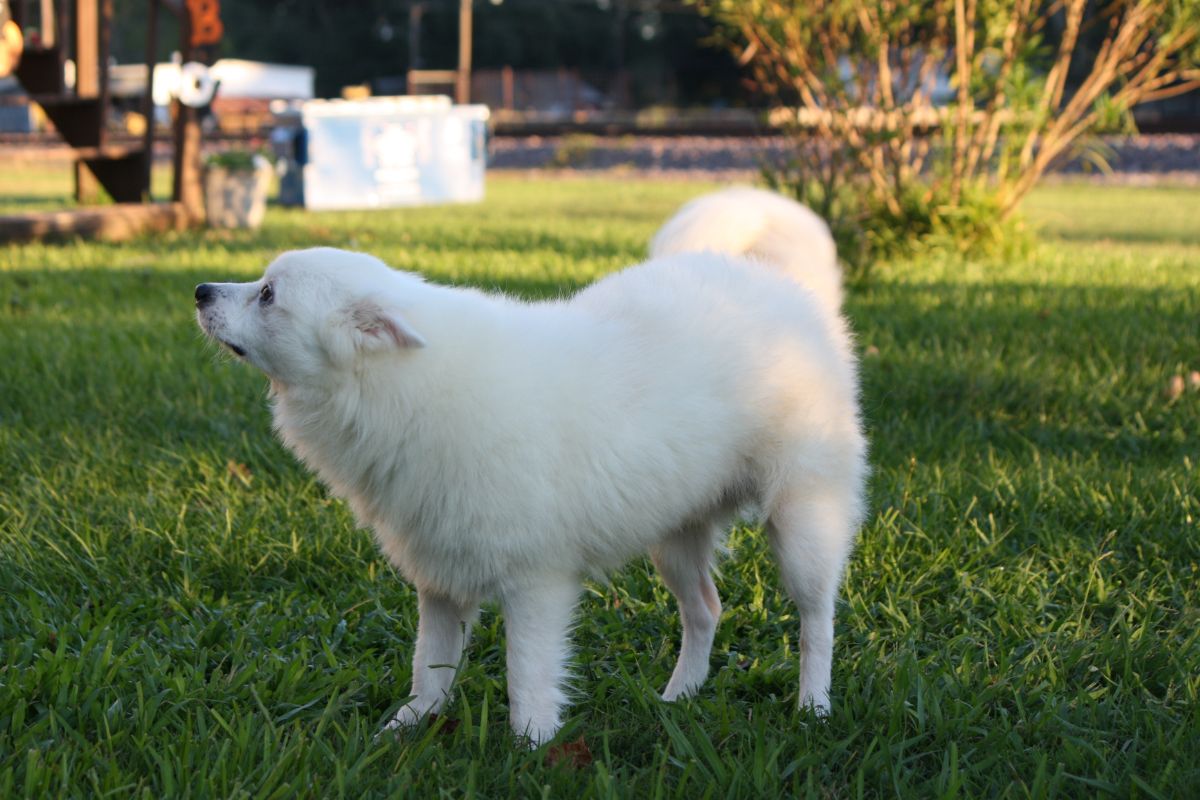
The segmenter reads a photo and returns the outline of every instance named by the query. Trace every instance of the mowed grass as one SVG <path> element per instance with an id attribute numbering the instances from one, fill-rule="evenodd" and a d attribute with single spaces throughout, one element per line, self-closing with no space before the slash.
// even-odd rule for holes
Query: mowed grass
<path id="1" fill-rule="evenodd" d="M 667 706 L 656 699 L 671 670 L 680 629 L 673 603 L 645 560 L 585 589 L 576 635 L 576 698 L 562 742 L 584 737 L 595 763 L 574 769 L 515 746 L 507 727 L 502 619 L 486 608 L 445 719 L 393 740 L 373 736 L 405 698 L 416 619 L 414 594 L 381 559 L 368 533 L 272 438 L 262 376 L 213 353 L 192 322 L 192 286 L 204 280 L 249 280 L 279 249 L 324 244 L 365 249 L 436 280 L 502 289 L 531 299 L 560 295 L 640 258 L 649 235 L 683 201 L 711 185 L 594 179 L 535 182 L 497 177 L 483 205 L 336 215 L 273 210 L 261 232 L 192 232 L 132 243 L 4 246 L 0 260 L 0 797 L 860 797 L 1195 797 L 1200 790 L 1200 438 L 1200 390 L 1165 398 L 1169 377 L 1200 367 L 1200 198 L 1195 190 L 1054 187 L 1036 193 L 1027 206 L 1044 239 L 1026 260 L 1010 263 L 937 260 L 883 267 L 847 301 L 863 358 L 863 402 L 873 449 L 872 511 L 848 572 L 838 611 L 832 717 L 822 722 L 797 709 L 797 622 L 757 529 L 736 529 L 719 583 L 725 606 L 708 683 L 695 700 Z M 65 176 L 36 182 L 45 200 L 67 192 Z"/>

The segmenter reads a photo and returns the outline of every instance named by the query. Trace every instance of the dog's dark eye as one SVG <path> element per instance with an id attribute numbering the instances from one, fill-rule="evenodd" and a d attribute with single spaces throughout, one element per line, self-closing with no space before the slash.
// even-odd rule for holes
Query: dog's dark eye
<path id="1" fill-rule="evenodd" d="M 268 305 L 272 303 L 274 295 L 272 286 L 269 284 L 265 284 L 260 291 L 259 298 L 260 305 Z"/>

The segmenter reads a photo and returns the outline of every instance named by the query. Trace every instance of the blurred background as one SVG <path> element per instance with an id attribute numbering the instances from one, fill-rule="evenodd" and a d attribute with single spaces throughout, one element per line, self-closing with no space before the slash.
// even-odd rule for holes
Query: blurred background
<path id="1" fill-rule="evenodd" d="M 262 217 L 263 198 L 311 209 L 368 208 L 482 199 L 485 170 L 584 170 L 764 181 L 810 205 L 831 223 L 848 268 L 913 249 L 909 238 L 928 239 L 947 227 L 964 250 L 993 237 L 991 219 L 1006 221 L 1043 175 L 1066 172 L 1108 181 L 1191 181 L 1197 170 L 1200 112 L 1196 4 L 1149 0 L 978 3 L 949 0 L 929 3 L 666 0 L 381 0 L 348 4 L 324 0 L 0 0 L 5 33 L 0 69 L 0 155 L 10 163 L 66 161 L 72 168 L 75 205 L 167 200 L 176 205 L 136 212 L 169 217 L 170 223 L 247 224 Z M 258 204 L 246 220 L 204 203 L 222 196 L 225 205 Z M 212 172 L 250 172 L 263 165 L 257 177 L 205 186 Z"/>

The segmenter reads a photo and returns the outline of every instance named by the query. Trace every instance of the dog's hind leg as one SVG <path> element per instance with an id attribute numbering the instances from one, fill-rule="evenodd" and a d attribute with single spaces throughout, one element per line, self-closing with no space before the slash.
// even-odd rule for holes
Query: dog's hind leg
<path id="1" fill-rule="evenodd" d="M 692 695 L 707 678 L 712 644 L 721 612 L 721 605 L 712 576 L 713 555 L 720 532 L 715 525 L 705 523 L 695 525 L 675 534 L 652 550 L 651 557 L 665 584 L 676 598 L 682 625 L 682 640 L 678 659 L 671 677 L 662 695 L 664 700 L 672 701 L 679 697 Z"/>
<path id="2" fill-rule="evenodd" d="M 836 494 L 809 488 L 783 494 L 774 504 L 767 523 L 768 538 L 777 560 L 785 589 L 799 609 L 801 626 L 799 644 L 801 674 L 800 679 L 799 705 L 813 707 L 820 715 L 828 713 L 832 662 L 834 605 L 844 566 L 854 536 L 857 515 L 852 502 L 845 502 Z"/>
<path id="3" fill-rule="evenodd" d="M 580 590 L 580 582 L 569 576 L 544 576 L 503 592 L 500 599 L 504 614 L 507 639 L 507 657 L 510 722 L 515 733 L 526 737 L 535 746 L 543 744 L 554 736 L 561 724 L 560 714 L 566 699 L 564 688 L 567 675 L 568 633 Z"/>
<path id="4" fill-rule="evenodd" d="M 412 700 L 400 709 L 388 725 L 389 729 L 413 725 L 426 715 L 440 710 L 448 697 L 471 628 L 478 614 L 478 605 L 463 605 L 424 589 L 418 589 L 419 618 L 417 638 L 413 657 Z"/>

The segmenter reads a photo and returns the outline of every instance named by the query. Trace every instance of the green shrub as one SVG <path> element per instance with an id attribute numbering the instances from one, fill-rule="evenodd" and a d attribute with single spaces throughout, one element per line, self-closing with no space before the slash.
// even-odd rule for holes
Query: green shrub
<path id="1" fill-rule="evenodd" d="M 596 147 L 596 137 L 589 134 L 572 133 L 563 137 L 550 160 L 551 166 L 558 168 L 578 168 L 584 166 Z"/>
<path id="2" fill-rule="evenodd" d="M 795 144 L 793 163 L 770 169 L 770 183 L 803 200 L 829 220 L 852 272 L 861 274 L 871 260 L 939 248 L 970 252 L 1021 243 L 1014 214 L 1021 201 L 1056 160 L 1074 156 L 1105 170 L 1105 151 L 1093 137 L 1098 132 L 1130 129 L 1133 106 L 1200 88 L 1200 1 L 1191 0 L 935 0 L 921 4 L 891 0 L 695 0 L 718 23 L 719 37 L 749 67 L 754 85 L 777 106 L 771 117 L 789 131 Z M 948 79 L 949 92 L 939 95 L 941 80 Z"/>

